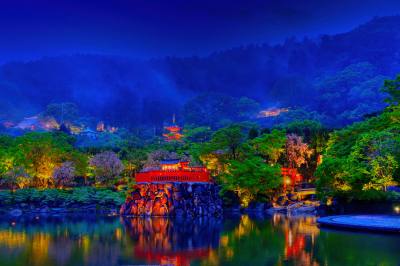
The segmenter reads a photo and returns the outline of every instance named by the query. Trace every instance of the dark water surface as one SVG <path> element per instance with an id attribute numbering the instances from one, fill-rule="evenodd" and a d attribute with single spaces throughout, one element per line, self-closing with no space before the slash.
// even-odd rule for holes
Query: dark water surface
<path id="1" fill-rule="evenodd" d="M 34 265 L 38 266 L 59 265 L 155 265 L 159 264 L 182 265 L 335 265 L 339 266 L 352 265 L 400 265 L 400 235 L 357 233 L 320 229 L 316 226 L 315 217 L 287 217 L 278 215 L 271 217 L 255 218 L 244 215 L 225 219 L 173 220 L 160 218 L 146 219 L 123 219 L 118 217 L 96 218 L 68 217 L 54 217 L 50 218 L 38 217 L 0 220 L 0 265 Z"/>

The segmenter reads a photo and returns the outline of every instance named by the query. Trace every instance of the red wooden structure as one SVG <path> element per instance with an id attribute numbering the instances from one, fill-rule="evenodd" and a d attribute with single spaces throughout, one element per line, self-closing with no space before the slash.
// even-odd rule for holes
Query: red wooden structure
<path id="1" fill-rule="evenodd" d="M 303 181 L 303 176 L 299 173 L 298 173 L 297 169 L 293 168 L 283 168 L 285 167 L 281 168 L 282 176 L 285 178 L 285 177 L 290 179 L 285 179 L 284 180 L 284 187 L 288 186 L 286 185 L 291 185 L 293 186 Z"/>
<path id="2" fill-rule="evenodd" d="M 169 126 L 165 127 L 165 129 L 167 132 L 168 133 L 164 133 L 163 136 L 167 142 L 174 141 L 181 141 L 183 136 L 180 132 L 181 130 L 181 128 L 180 127 L 176 125 L 171 125 L 173 126 Z"/>
<path id="3" fill-rule="evenodd" d="M 183 134 L 181 134 L 181 130 L 182 128 L 177 125 L 176 124 L 175 115 L 174 113 L 172 120 L 172 125 L 164 127 L 164 128 L 167 132 L 163 134 L 164 139 L 168 142 L 175 141 L 181 141 L 183 137 Z"/>
<path id="4" fill-rule="evenodd" d="M 172 182 L 179 182 L 202 183 L 210 183 L 211 181 L 210 174 L 205 167 L 193 167 L 189 166 L 189 162 L 181 162 L 177 160 L 172 160 L 168 161 L 161 161 L 161 168 L 151 169 L 146 169 L 143 171 L 136 174 L 136 183 Z"/>

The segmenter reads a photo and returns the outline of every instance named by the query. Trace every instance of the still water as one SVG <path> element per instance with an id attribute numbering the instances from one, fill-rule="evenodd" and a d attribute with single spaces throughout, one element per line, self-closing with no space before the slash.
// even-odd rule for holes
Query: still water
<path id="1" fill-rule="evenodd" d="M 0 265 L 18 266 L 33 265 L 39 266 L 58 265 L 156 265 L 160 264 L 175 265 L 334 265 L 342 266 L 349 265 L 400 265 L 400 235 L 357 233 L 320 229 L 316 226 L 316 217 L 286 217 L 278 214 L 272 217 L 256 218 L 244 215 L 221 219 L 201 219 L 193 221 L 171 220 L 161 218 L 145 219 L 122 219 L 118 217 L 97 218 L 61 217 L 44 218 L 38 217 L 0 221 Z"/>

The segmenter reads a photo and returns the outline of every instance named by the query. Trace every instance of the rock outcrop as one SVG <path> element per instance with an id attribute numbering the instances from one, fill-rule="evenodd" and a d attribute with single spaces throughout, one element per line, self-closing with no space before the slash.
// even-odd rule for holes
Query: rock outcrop
<path id="1" fill-rule="evenodd" d="M 209 216 L 220 216 L 222 213 L 222 201 L 218 194 L 219 190 L 217 186 L 213 184 L 197 183 L 168 183 L 158 184 L 153 183 L 149 184 L 140 184 L 134 185 L 132 191 L 120 209 L 120 214 L 130 216 L 184 216 L 188 217 Z"/>

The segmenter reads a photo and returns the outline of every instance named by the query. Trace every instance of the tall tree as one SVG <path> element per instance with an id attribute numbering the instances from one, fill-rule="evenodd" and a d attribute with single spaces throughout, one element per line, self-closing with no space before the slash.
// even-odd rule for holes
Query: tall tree
<path id="1" fill-rule="evenodd" d="M 310 157 L 313 152 L 308 146 L 308 144 L 304 143 L 302 137 L 298 136 L 294 134 L 289 134 L 288 136 L 287 134 L 286 147 L 286 159 L 290 168 L 298 168 L 307 163 L 307 159 L 310 158 Z"/>
<path id="2" fill-rule="evenodd" d="M 244 139 L 244 135 L 240 126 L 238 125 L 233 125 L 220 129 L 215 132 L 210 142 L 212 150 L 227 150 L 230 159 L 234 159 L 238 158 L 239 152 L 239 147 L 241 143 L 242 143 Z"/>
<path id="3" fill-rule="evenodd" d="M 111 151 L 106 151 L 95 155 L 90 161 L 90 166 L 93 167 L 96 180 L 97 184 L 105 185 L 109 184 L 115 180 L 122 172 L 124 168 L 123 164 L 115 153 Z"/>
<path id="4" fill-rule="evenodd" d="M 247 206 L 251 201 L 265 197 L 269 198 L 273 195 L 276 189 L 280 187 L 282 180 L 280 166 L 276 165 L 272 166 L 265 163 L 263 159 L 257 156 L 248 155 L 243 161 L 230 160 L 227 173 L 224 177 L 222 183 L 223 190 L 228 190 L 235 191 L 241 200 L 243 206 Z"/>
<path id="5" fill-rule="evenodd" d="M 285 150 L 286 136 L 285 131 L 279 130 L 274 129 L 271 133 L 262 135 L 249 142 L 254 147 L 255 151 L 264 157 L 270 163 L 275 164 L 284 151 Z"/>
<path id="6" fill-rule="evenodd" d="M 76 170 L 73 162 L 69 161 L 65 162 L 54 170 L 53 175 L 53 176 L 55 187 L 59 188 L 68 187 L 74 185 L 74 179 Z"/>

